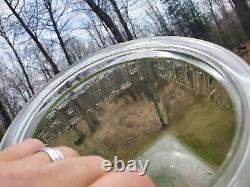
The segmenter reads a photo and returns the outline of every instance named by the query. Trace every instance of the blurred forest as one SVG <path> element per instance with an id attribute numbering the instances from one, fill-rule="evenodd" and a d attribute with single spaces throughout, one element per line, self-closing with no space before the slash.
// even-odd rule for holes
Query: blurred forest
<path id="1" fill-rule="evenodd" d="M 57 74 L 83 58 L 103 48 L 134 39 L 158 36 L 172 36 L 176 35 L 197 38 L 216 43 L 238 53 L 247 49 L 247 43 L 250 37 L 250 0 L 0 0 L 0 7 L 0 116 L 0 134 L 6 129 L 25 103 L 51 79 Z"/>

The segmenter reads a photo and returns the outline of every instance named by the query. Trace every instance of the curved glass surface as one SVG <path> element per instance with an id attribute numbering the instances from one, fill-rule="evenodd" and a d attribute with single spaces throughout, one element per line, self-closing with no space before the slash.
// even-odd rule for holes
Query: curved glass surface
<path id="1" fill-rule="evenodd" d="M 99 155 L 112 161 L 115 155 L 121 160 L 127 161 L 133 159 L 145 161 L 150 160 L 147 172 L 153 179 L 158 187 L 165 186 L 225 186 L 233 184 L 237 186 L 243 186 L 250 183 L 246 174 L 250 165 L 249 147 L 250 95 L 249 89 L 250 81 L 250 68 L 240 59 L 230 52 L 216 45 L 199 40 L 177 37 L 163 37 L 129 42 L 106 49 L 75 64 L 71 68 L 57 76 L 26 105 L 13 122 L 2 141 L 0 147 L 2 149 L 30 137 L 38 138 L 50 146 L 67 145 L 76 149 L 82 155 Z"/>
<path id="2" fill-rule="evenodd" d="M 168 58 L 144 58 L 131 61 L 127 61 L 108 67 L 88 77 L 78 75 L 75 80 L 66 84 L 64 88 L 60 89 L 61 94 L 56 100 L 47 104 L 47 108 L 33 136 L 52 146 L 65 145 L 75 148 L 82 155 L 99 155 L 109 160 L 113 160 L 114 156 L 125 161 L 132 159 L 141 160 L 150 160 L 148 171 L 159 186 L 183 186 L 206 186 L 211 178 L 216 172 L 224 160 L 229 149 L 234 135 L 234 114 L 231 102 L 226 92 L 215 79 L 207 72 L 185 61 Z"/>

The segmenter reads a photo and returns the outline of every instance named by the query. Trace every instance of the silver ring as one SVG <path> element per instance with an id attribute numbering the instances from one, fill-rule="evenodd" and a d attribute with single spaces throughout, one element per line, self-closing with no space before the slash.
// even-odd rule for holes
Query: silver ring
<path id="1" fill-rule="evenodd" d="M 59 161 L 59 160 L 63 160 L 64 158 L 63 153 L 62 155 L 61 151 L 56 148 L 48 147 L 44 147 L 38 152 L 43 152 L 47 154 L 50 158 L 52 162 Z"/>

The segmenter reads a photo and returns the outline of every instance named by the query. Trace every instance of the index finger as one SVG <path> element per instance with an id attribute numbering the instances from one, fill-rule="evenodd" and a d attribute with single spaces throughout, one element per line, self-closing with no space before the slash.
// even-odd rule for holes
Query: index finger
<path id="1" fill-rule="evenodd" d="M 0 162 L 3 161 L 9 161 L 18 160 L 22 158 L 26 157 L 33 154 L 34 153 L 39 151 L 44 145 L 40 140 L 36 139 L 27 139 L 22 142 L 11 146 L 1 152 L 0 153 Z"/>
<path id="2" fill-rule="evenodd" d="M 40 176 L 41 177 L 36 179 L 39 180 L 43 180 L 41 181 L 42 186 L 49 186 L 72 187 L 85 187 L 106 174 L 106 173 L 102 168 L 102 163 L 104 159 L 98 156 L 85 156 L 83 157 L 79 157 L 71 158 L 56 162 L 46 165 L 40 168 L 39 169 L 38 176 Z M 34 181 L 34 186 L 39 183 L 39 181 Z"/>

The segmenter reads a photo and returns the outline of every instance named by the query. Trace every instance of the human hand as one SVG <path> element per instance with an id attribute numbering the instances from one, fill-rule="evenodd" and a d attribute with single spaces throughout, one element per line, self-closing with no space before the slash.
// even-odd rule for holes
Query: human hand
<path id="1" fill-rule="evenodd" d="M 102 168 L 102 162 L 104 159 L 98 156 L 88 156 L 80 157 L 76 151 L 67 147 L 58 147 L 66 159 L 60 161 L 52 162 L 49 156 L 43 152 L 39 152 L 44 145 L 41 141 L 34 139 L 29 139 L 12 146 L 1 152 L 0 153 L 0 186 L 3 187 L 154 187 L 154 185 L 149 177 L 145 176 L 140 176 L 135 172 L 105 172 Z"/>

